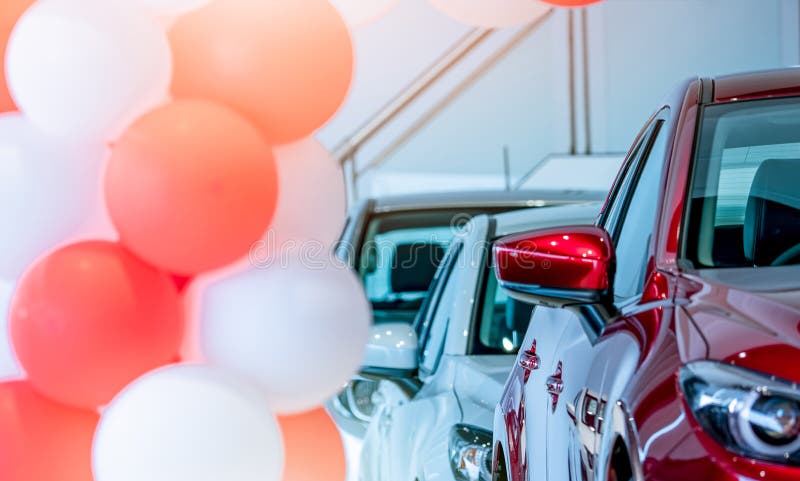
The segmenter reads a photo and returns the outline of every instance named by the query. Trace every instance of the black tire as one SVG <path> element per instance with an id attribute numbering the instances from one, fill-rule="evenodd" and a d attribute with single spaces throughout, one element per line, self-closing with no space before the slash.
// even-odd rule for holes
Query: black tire
<path id="1" fill-rule="evenodd" d="M 613 450 L 611 465 L 608 476 L 608 481 L 632 481 L 633 477 L 631 465 L 625 445 L 618 439 Z"/>
<path id="2" fill-rule="evenodd" d="M 502 446 L 498 444 L 496 456 L 496 463 L 494 463 L 494 468 L 492 474 L 492 481 L 508 481 L 508 476 L 506 467 L 505 462 L 505 458 Z"/>

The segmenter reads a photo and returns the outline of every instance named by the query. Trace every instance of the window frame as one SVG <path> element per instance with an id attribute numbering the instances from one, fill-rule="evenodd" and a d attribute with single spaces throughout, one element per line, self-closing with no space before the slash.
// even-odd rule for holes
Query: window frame
<path id="1" fill-rule="evenodd" d="M 647 127 L 646 132 L 641 138 L 634 154 L 626 165 L 624 175 L 619 184 L 613 198 L 609 200 L 609 205 L 599 223 L 610 235 L 615 246 L 618 240 L 619 232 L 631 202 L 631 198 L 640 178 L 644 166 L 643 159 L 649 155 L 657 136 L 661 131 L 666 120 L 657 114 L 650 122 Z"/>
<path id="2" fill-rule="evenodd" d="M 435 317 L 439 310 L 442 295 L 449 283 L 459 258 L 464 249 L 464 239 L 456 238 L 452 243 L 432 283 L 428 296 L 420 309 L 418 318 L 413 326 L 418 336 L 418 370 L 421 375 L 429 375 L 435 373 L 438 367 L 449 326 L 449 317 L 441 343 L 437 348 L 436 358 L 432 369 L 423 369 L 423 354 L 430 340 L 430 335 Z"/>
<path id="3" fill-rule="evenodd" d="M 618 190 L 599 223 L 609 234 L 611 238 L 616 251 L 620 238 L 621 231 L 632 203 L 632 199 L 640 182 L 646 163 L 649 159 L 655 144 L 661 134 L 667 135 L 664 156 L 657 160 L 662 163 L 660 181 L 656 195 L 660 195 L 665 177 L 664 170 L 668 167 L 667 154 L 669 150 L 670 107 L 662 107 L 651 119 L 646 129 L 646 133 L 642 136 L 634 154 L 631 158 L 623 178 L 619 183 Z M 635 295 L 624 297 L 617 297 L 616 293 L 612 291 L 615 307 L 625 307 L 640 300 L 644 290 L 643 284 Z M 616 271 L 611 285 L 616 285 L 618 273 Z M 651 230 L 655 233 L 655 218 Z M 651 238 L 651 247 L 655 240 Z M 620 252 L 615 252 L 618 257 Z"/>
<path id="4" fill-rule="evenodd" d="M 709 103 L 700 106 L 697 117 L 697 125 L 694 136 L 683 200 L 683 208 L 680 225 L 680 237 L 678 245 L 677 262 L 681 269 L 688 272 L 696 272 L 703 269 L 734 269 L 738 267 L 722 267 L 698 265 L 692 260 L 689 254 L 689 232 L 695 233 L 692 229 L 692 196 L 697 180 L 698 158 L 702 135 L 708 109 L 719 106 L 732 105 L 738 105 L 761 102 L 771 102 L 780 103 L 788 101 L 800 101 L 800 95 L 789 95 L 766 98 L 756 98 L 738 101 Z M 712 208 L 716 209 L 717 201 L 715 200 Z"/>

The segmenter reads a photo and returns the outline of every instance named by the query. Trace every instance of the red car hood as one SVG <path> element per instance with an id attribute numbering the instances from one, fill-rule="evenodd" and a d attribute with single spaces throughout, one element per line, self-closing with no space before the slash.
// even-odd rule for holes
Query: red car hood
<path id="1" fill-rule="evenodd" d="M 723 269 L 705 270 L 685 277 L 693 285 L 686 308 L 708 345 L 708 358 L 728 362 L 800 383 L 800 266 L 788 266 L 753 269 Z"/>

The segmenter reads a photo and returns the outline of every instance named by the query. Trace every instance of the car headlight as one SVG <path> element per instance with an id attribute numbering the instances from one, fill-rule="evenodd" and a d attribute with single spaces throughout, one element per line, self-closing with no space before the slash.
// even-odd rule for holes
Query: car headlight
<path id="1" fill-rule="evenodd" d="M 800 391 L 797 384 L 747 369 L 710 361 L 700 361 L 688 365 L 680 370 L 680 383 L 693 415 L 708 434 L 732 452 L 756 459 L 787 464 L 800 464 Z"/>
<path id="2" fill-rule="evenodd" d="M 370 380 L 353 380 L 347 388 L 348 403 L 352 412 L 357 419 L 369 423 L 374 415 L 376 406 L 373 401 L 379 386 L 378 382 Z"/>
<path id="3" fill-rule="evenodd" d="M 457 481 L 491 481 L 492 459 L 492 433 L 486 430 L 468 425 L 460 424 L 453 427 L 450 434 L 449 449 L 451 469 Z"/>
<path id="4" fill-rule="evenodd" d="M 353 418 L 366 423 L 370 422 L 375 413 L 376 406 L 374 400 L 378 390 L 379 382 L 371 380 L 354 379 L 349 382 L 341 392 L 337 395 L 334 406 L 342 415 Z"/>

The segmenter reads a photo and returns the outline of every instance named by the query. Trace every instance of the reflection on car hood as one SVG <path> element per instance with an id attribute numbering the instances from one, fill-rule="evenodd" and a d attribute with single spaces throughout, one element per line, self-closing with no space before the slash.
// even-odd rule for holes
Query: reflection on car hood
<path id="1" fill-rule="evenodd" d="M 462 422 L 492 431 L 494 409 L 502 394 L 503 388 L 516 358 L 514 355 L 482 355 L 480 356 L 464 356 L 462 362 L 458 362 L 454 382 L 454 390 L 461 406 L 463 415 Z"/>
<path id="2" fill-rule="evenodd" d="M 697 271 L 700 277 L 713 283 L 724 285 L 734 288 L 752 292 L 757 292 L 766 294 L 800 290 L 800 265 L 790 265 L 792 266 L 748 268 L 728 268 L 704 269 Z M 794 298 L 795 306 L 800 306 L 800 299 Z"/>
<path id="3" fill-rule="evenodd" d="M 800 266 L 782 267 L 738 269 L 718 269 L 699 272 L 697 291 L 691 295 L 687 309 L 708 343 L 710 358 L 724 361 L 782 377 L 800 383 L 800 371 L 796 367 L 800 362 Z"/>

